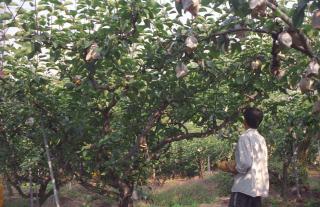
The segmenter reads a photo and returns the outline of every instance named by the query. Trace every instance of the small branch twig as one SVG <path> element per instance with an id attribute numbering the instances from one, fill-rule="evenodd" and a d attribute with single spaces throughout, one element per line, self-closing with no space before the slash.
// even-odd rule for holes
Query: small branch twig
<path id="1" fill-rule="evenodd" d="M 11 14 L 13 17 L 14 15 L 10 8 L 7 4 L 6 5 L 5 3 L 6 7 Z"/>

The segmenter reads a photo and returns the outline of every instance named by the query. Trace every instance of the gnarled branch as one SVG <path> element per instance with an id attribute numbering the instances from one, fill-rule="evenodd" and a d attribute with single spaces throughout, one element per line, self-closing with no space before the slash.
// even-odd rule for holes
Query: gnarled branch
<path id="1" fill-rule="evenodd" d="M 165 102 L 161 104 L 158 109 L 157 109 L 152 113 L 151 113 L 145 126 L 142 131 L 138 136 L 136 144 L 134 145 L 126 156 L 126 159 L 129 159 L 137 153 L 139 152 L 140 147 L 140 143 L 142 139 L 146 139 L 148 134 L 160 118 L 165 110 L 169 104 L 168 102 Z"/>
<path id="2" fill-rule="evenodd" d="M 221 124 L 202 132 L 186 133 L 182 133 L 174 136 L 168 137 L 163 140 L 160 142 L 154 147 L 153 146 L 152 152 L 157 152 L 167 145 L 173 142 L 184 140 L 186 140 L 196 138 L 202 138 L 206 137 L 215 133 L 219 130 L 225 127 L 229 124 L 236 119 L 237 115 L 240 113 L 241 109 L 239 109 L 230 116 L 224 120 Z"/>

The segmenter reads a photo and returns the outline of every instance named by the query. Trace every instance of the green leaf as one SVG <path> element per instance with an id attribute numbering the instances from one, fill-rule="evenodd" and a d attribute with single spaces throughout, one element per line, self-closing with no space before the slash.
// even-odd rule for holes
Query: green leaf
<path id="1" fill-rule="evenodd" d="M 207 6 L 211 3 L 213 2 L 210 0 L 202 0 L 201 3 L 202 6 Z"/>
<path id="2" fill-rule="evenodd" d="M 229 0 L 229 3 L 233 8 L 235 10 L 239 9 L 241 4 L 241 0 L 240 1 L 236 0 Z"/>
<path id="3" fill-rule="evenodd" d="M 34 47 L 34 51 L 37 52 L 41 53 L 41 43 L 37 42 L 35 42 L 33 46 Z"/>
<path id="4" fill-rule="evenodd" d="M 239 52 L 240 54 L 241 50 L 241 44 L 238 42 L 234 42 L 236 43 L 232 43 L 231 46 L 231 51 L 232 53 Z"/>
<path id="5" fill-rule="evenodd" d="M 247 1 L 245 0 L 229 0 L 229 3 L 232 7 L 234 11 L 237 16 L 244 17 L 250 13 L 249 5 Z"/>
<path id="6" fill-rule="evenodd" d="M 7 4 L 8 5 L 13 1 L 11 0 L 0 0 L 0 2 L 3 2 Z"/>
<path id="7" fill-rule="evenodd" d="M 307 6 L 307 3 L 310 1 L 308 0 L 301 0 L 303 1 L 299 1 L 298 7 L 295 9 L 293 14 L 292 21 L 294 26 L 296 27 L 300 27 L 302 25 L 305 15 L 305 10 Z"/>
<path id="8" fill-rule="evenodd" d="M 9 20 L 13 17 L 12 16 L 9 12 L 5 12 L 1 14 L 0 15 L 0 21 L 2 22 L 4 20 Z"/>

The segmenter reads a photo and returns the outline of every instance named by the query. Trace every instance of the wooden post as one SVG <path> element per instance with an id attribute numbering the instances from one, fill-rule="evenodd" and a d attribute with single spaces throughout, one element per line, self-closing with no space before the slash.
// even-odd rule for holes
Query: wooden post
<path id="1" fill-rule="evenodd" d="M 298 147 L 297 143 L 294 143 L 293 146 L 293 151 L 294 149 L 293 156 L 294 172 L 294 173 L 296 188 L 297 192 L 296 190 L 297 198 L 300 199 L 301 199 L 301 195 L 300 188 L 299 180 L 298 163 Z"/>
<path id="2" fill-rule="evenodd" d="M 211 164 L 210 157 L 208 154 L 208 159 L 207 162 L 208 160 L 207 166 L 207 170 L 209 174 L 211 171 Z"/>
<path id="3" fill-rule="evenodd" d="M 30 167 L 29 169 L 29 195 L 30 203 L 30 207 L 34 207 L 33 192 L 33 188 L 32 175 L 32 171 Z"/>
<path id="4" fill-rule="evenodd" d="M 53 186 L 54 197 L 56 205 L 56 207 L 60 207 L 60 205 L 58 193 L 56 185 L 56 183 L 53 171 L 52 162 L 50 154 L 50 152 L 49 148 L 48 141 L 46 134 L 44 130 L 44 127 L 42 117 L 41 119 L 41 129 L 43 136 L 43 137 L 45 148 L 47 159 L 48 164 L 49 168 L 50 175 Z"/>
<path id="5" fill-rule="evenodd" d="M 36 207 L 40 207 L 39 191 L 40 190 L 38 186 L 36 184 L 35 190 L 36 188 L 35 192 L 36 190 Z M 37 175 L 40 176 L 40 170 L 38 168 L 37 172 Z"/>

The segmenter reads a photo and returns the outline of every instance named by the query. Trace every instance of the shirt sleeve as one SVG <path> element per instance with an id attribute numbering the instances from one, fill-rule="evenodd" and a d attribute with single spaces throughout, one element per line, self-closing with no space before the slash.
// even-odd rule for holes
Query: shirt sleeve
<path id="1" fill-rule="evenodd" d="M 238 141 L 236 155 L 235 154 L 236 162 L 236 169 L 238 173 L 246 174 L 245 173 L 251 168 L 252 164 L 252 150 L 250 145 L 249 138 L 241 135 Z"/>

